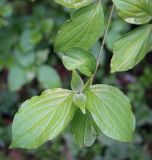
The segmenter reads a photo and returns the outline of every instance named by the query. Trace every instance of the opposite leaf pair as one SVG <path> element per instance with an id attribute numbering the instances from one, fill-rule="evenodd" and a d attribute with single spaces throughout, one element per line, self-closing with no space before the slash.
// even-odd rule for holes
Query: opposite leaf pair
<path id="1" fill-rule="evenodd" d="M 36 96 L 31 99 L 24 102 L 18 112 L 15 116 L 12 129 L 13 135 L 13 140 L 11 146 L 12 147 L 28 148 L 29 149 L 38 147 L 46 141 L 51 140 L 60 134 L 63 129 L 67 126 L 69 122 L 73 119 L 71 123 L 72 128 L 74 136 L 77 142 L 82 146 L 90 146 L 94 142 L 97 135 L 100 129 L 104 134 L 114 139 L 126 142 L 132 140 L 132 136 L 135 128 L 135 118 L 131 110 L 131 106 L 129 100 L 121 91 L 114 87 L 106 85 L 94 85 L 90 87 L 86 87 L 83 91 L 77 92 L 77 85 L 73 80 L 72 84 L 74 91 L 63 89 L 49 89 L 43 92 L 41 96 Z M 80 94 L 79 100 L 75 102 L 75 95 L 77 95 Z M 82 114 L 76 106 L 77 106 L 86 114 Z M 83 95 L 85 98 L 83 99 Z"/>
<path id="2" fill-rule="evenodd" d="M 55 42 L 55 51 L 66 53 L 62 58 L 64 66 L 69 70 L 73 70 L 73 74 L 71 84 L 72 91 L 64 89 L 49 89 L 43 92 L 42 95 L 34 97 L 31 99 L 24 102 L 18 112 L 15 116 L 12 129 L 13 135 L 13 139 L 11 147 L 32 148 L 36 148 L 48 140 L 52 140 L 54 138 L 67 126 L 70 121 L 75 139 L 82 146 L 90 146 L 95 141 L 96 137 L 100 130 L 106 135 L 114 139 L 126 142 L 131 141 L 135 127 L 135 118 L 131 110 L 131 105 L 129 99 L 118 89 L 114 87 L 100 84 L 98 85 L 94 85 L 90 84 L 90 79 L 93 76 L 96 69 L 96 61 L 92 54 L 88 51 L 100 37 L 104 30 L 104 16 L 102 7 L 100 2 L 94 3 L 84 7 L 81 7 L 93 1 L 77 1 L 55 0 L 58 2 L 65 5 L 70 3 L 71 8 L 76 4 L 81 8 L 77 10 L 72 14 L 71 21 L 66 22 L 58 33 Z M 89 77 L 88 83 L 84 85 L 83 81 L 77 72 L 78 71 L 88 77 Z"/>

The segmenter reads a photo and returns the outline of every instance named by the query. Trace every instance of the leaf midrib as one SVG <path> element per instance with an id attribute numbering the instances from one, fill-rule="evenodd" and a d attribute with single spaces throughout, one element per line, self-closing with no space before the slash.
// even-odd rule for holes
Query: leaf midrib
<path id="1" fill-rule="evenodd" d="M 152 13 L 146 12 L 148 11 L 143 8 L 144 7 L 138 6 L 138 5 L 133 3 L 129 1 L 124 0 L 124 2 L 129 4 L 132 5 L 133 5 L 142 10 L 149 15 L 152 16 Z"/>
<path id="2" fill-rule="evenodd" d="M 107 103 L 105 102 L 104 101 L 100 99 L 100 97 L 98 97 L 93 91 L 92 94 L 98 99 L 99 99 L 99 102 L 100 100 L 103 104 L 103 108 L 107 116 L 108 115 L 109 115 L 109 116 L 108 116 L 111 122 L 113 122 L 113 121 L 110 117 L 109 113 L 108 114 L 106 109 L 107 108 L 110 110 L 110 112 L 112 112 L 114 116 L 115 116 L 117 120 L 121 122 L 121 118 L 120 120 L 119 116 L 116 115 L 113 111 L 112 109 L 111 111 L 111 106 L 110 108 L 109 105 L 105 104 Z M 125 131 L 127 131 L 129 135 L 129 133 L 127 127 L 125 127 L 122 125 L 121 125 L 123 129 L 124 127 Z M 116 125 L 114 125 L 117 129 L 117 130 L 121 131 L 120 130 Z M 121 109 L 121 113 L 123 113 L 122 111 Z M 108 106 L 109 107 L 106 107 L 104 106 Z M 128 122 L 127 124 L 129 125 Z M 131 129 L 130 126 L 129 128 Z M 96 109 L 97 109 L 97 108 L 96 107 Z M 124 115 L 125 114 L 123 114 L 123 115 Z M 115 131 L 116 133 L 116 130 Z M 119 131 L 119 133 L 120 133 L 120 132 Z M 123 138 L 123 135 L 122 136 Z"/>
<path id="3" fill-rule="evenodd" d="M 71 40 L 67 41 L 69 42 L 65 44 L 64 47 L 64 48 L 72 42 L 70 41 L 72 41 L 78 37 L 78 34 L 79 36 L 81 32 L 82 33 L 88 26 L 90 22 L 94 17 L 96 13 L 96 10 L 99 4 L 98 3 L 94 10 L 92 15 L 88 22 L 87 22 L 85 27 L 73 38 L 72 36 Z M 73 31 L 72 29 L 71 33 Z M 73 19 L 73 21 L 74 21 L 74 20 Z M 86 19 L 86 21 L 87 21 L 87 20 Z M 72 24 L 72 21 L 71 22 Z M 77 27 L 78 27 L 78 26 L 77 25 Z M 74 29 L 75 29 L 75 28 L 74 27 Z"/>

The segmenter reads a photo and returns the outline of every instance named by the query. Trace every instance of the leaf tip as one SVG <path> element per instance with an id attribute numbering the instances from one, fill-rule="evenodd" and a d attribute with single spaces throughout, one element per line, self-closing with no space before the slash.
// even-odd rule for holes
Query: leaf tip
<path id="1" fill-rule="evenodd" d="M 134 139 L 134 134 L 133 133 L 129 133 L 131 134 L 127 136 L 123 139 L 121 140 L 120 138 L 120 141 L 128 143 L 133 141 Z"/>

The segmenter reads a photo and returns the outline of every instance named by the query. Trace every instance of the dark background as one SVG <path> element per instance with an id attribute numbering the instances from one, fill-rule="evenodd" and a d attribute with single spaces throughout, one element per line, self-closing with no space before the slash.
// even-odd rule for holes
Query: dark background
<path id="1" fill-rule="evenodd" d="M 57 87 L 69 88 L 70 86 L 71 73 L 66 70 L 62 64 L 61 58 L 61 54 L 54 53 L 53 48 L 53 41 L 57 31 L 62 24 L 66 19 L 70 18 L 70 14 L 74 10 L 64 8 L 52 0 L 0 0 L 0 160 L 151 160 L 152 158 L 152 53 L 148 53 L 144 60 L 133 69 L 129 71 L 114 74 L 110 74 L 110 60 L 112 56 L 112 52 L 111 51 L 113 43 L 123 35 L 137 26 L 128 24 L 125 22 L 114 13 L 106 43 L 101 59 L 100 66 L 95 79 L 95 83 L 103 83 L 113 85 L 118 87 L 131 99 L 134 111 L 137 121 L 134 141 L 131 143 L 123 143 L 112 140 L 102 135 L 99 136 L 93 146 L 89 148 L 81 148 L 74 142 L 70 128 L 66 129 L 58 138 L 53 141 L 46 143 L 36 150 L 31 150 L 15 149 L 9 150 L 8 147 L 11 141 L 11 126 L 14 115 L 17 111 L 21 103 L 32 96 L 38 94 L 45 89 Z M 102 0 L 105 14 L 105 21 L 107 21 L 111 5 L 111 0 Z M 99 42 L 96 43 L 92 49 L 91 49 L 95 56 L 99 53 L 102 37 Z"/>

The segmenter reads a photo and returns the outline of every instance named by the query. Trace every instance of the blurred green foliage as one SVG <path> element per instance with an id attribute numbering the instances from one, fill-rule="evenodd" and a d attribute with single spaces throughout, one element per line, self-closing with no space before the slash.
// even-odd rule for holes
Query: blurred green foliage
<path id="1" fill-rule="evenodd" d="M 111 51 L 113 43 L 125 33 L 135 27 L 126 23 L 115 14 L 114 13 L 113 19 L 106 42 L 106 46 L 102 55 L 100 63 L 100 68 L 95 79 L 96 83 L 101 83 L 110 84 L 119 87 L 128 95 L 132 102 L 137 122 L 135 137 L 133 143 L 121 143 L 110 139 L 102 135 L 99 136 L 95 144 L 89 148 L 80 148 L 73 142 L 73 138 L 70 132 L 71 128 L 67 129 L 59 138 L 52 142 L 47 143 L 36 150 L 9 150 L 8 148 L 11 138 L 11 125 L 13 117 L 18 108 L 23 101 L 32 96 L 40 93 L 43 89 L 59 87 L 62 85 L 64 87 L 69 87 L 71 75 L 63 66 L 61 62 L 61 55 L 54 53 L 53 46 L 53 41 L 57 31 L 73 10 L 64 8 L 58 4 L 51 0 L 23 0 L 0 0 L 0 160 L 83 160 L 152 160 L 152 57 L 149 53 L 146 58 L 134 69 L 127 72 L 116 74 L 110 74 L 110 70 L 109 65 L 112 54 Z M 105 15 L 108 18 L 110 0 L 103 0 Z M 99 41 L 92 49 L 96 57 L 99 52 L 100 44 Z"/>

